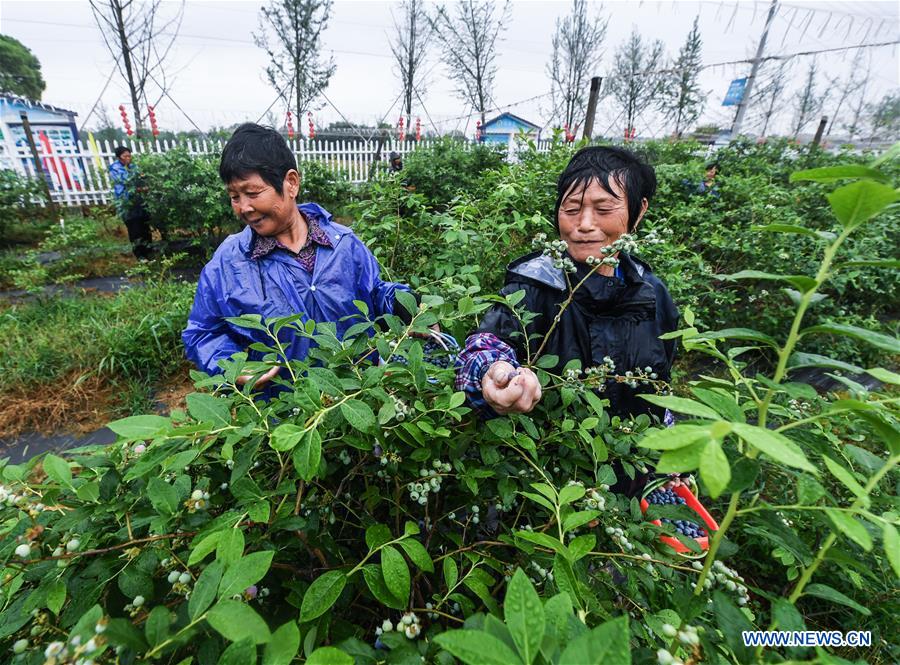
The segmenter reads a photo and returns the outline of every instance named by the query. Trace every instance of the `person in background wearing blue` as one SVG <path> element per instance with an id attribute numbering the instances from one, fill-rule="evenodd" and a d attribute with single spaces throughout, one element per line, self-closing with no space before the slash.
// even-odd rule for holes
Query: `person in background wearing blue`
<path id="1" fill-rule="evenodd" d="M 132 153 L 126 146 L 118 146 L 114 151 L 116 158 L 108 167 L 109 175 L 114 187 L 114 195 L 116 208 L 126 227 L 134 256 L 139 259 L 147 259 L 151 253 L 151 230 L 149 225 L 150 217 L 138 193 L 129 190 L 134 189 L 129 181 L 137 177 L 137 171 L 135 166 L 132 162 Z"/>
<path id="2" fill-rule="evenodd" d="M 718 173 L 719 165 L 716 161 L 711 161 L 705 165 L 705 178 L 698 183 L 685 179 L 682 184 L 690 194 L 707 195 L 716 199 L 720 198 L 720 193 L 715 184 L 715 179 Z"/>
<path id="3" fill-rule="evenodd" d="M 263 353 L 247 348 L 255 342 L 272 343 L 264 333 L 229 323 L 226 318 L 255 313 L 265 320 L 302 313 L 303 319 L 336 324 L 338 337 L 360 319 L 343 320 L 360 312 L 352 301 L 364 301 L 373 320 L 385 314 L 395 314 L 408 323 L 410 316 L 395 300 L 397 291 L 410 291 L 408 286 L 381 280 L 379 263 L 365 245 L 346 227 L 332 221 L 332 215 L 315 203 L 296 204 L 301 178 L 294 155 L 283 138 L 275 130 L 247 122 L 236 129 L 223 150 L 219 170 L 235 214 L 247 227 L 225 239 L 202 271 L 192 309 L 182 337 L 187 357 L 201 370 L 211 375 L 221 372 L 218 362 L 246 350 L 250 360 L 261 360 Z M 284 341 L 289 359 L 304 359 L 309 352 L 310 339 L 293 334 Z M 256 380 L 254 386 L 272 392 L 275 388 L 269 384 L 280 370 L 275 366 Z M 248 375 L 237 379 L 242 386 L 254 378 Z"/>

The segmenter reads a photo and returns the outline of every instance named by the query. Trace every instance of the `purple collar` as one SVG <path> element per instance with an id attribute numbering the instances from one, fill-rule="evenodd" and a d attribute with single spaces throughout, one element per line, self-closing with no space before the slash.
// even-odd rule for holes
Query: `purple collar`
<path id="1" fill-rule="evenodd" d="M 277 249 L 281 249 L 298 260 L 307 271 L 311 273 L 315 264 L 316 246 L 332 248 L 333 244 L 316 219 L 312 216 L 303 215 L 308 227 L 308 233 L 306 241 L 299 251 L 295 253 L 278 240 L 270 236 L 261 236 L 254 232 L 251 253 L 251 259 L 258 260 L 270 254 Z"/>

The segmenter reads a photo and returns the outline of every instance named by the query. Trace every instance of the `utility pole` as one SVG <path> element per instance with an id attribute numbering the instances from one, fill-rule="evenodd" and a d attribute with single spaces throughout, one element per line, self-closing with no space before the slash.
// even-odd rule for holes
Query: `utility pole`
<path id="1" fill-rule="evenodd" d="M 823 134 L 825 128 L 828 123 L 828 116 L 822 116 L 819 126 L 816 132 L 812 143 L 813 147 L 817 147 L 820 145 Z"/>
<path id="2" fill-rule="evenodd" d="M 602 82 L 602 77 L 592 77 L 591 81 L 589 97 L 583 133 L 583 137 L 590 140 L 592 133 L 600 87 Z"/>
<path id="3" fill-rule="evenodd" d="M 739 135 L 742 123 L 747 109 L 758 70 L 762 60 L 769 30 L 777 11 L 778 0 L 772 0 L 764 28 L 752 66 L 751 72 L 748 78 L 735 118 L 731 132 L 731 136 L 735 137 Z"/>

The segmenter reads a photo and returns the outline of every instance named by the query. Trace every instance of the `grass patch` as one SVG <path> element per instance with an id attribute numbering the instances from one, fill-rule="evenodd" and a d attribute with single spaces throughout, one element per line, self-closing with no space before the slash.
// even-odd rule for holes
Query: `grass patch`
<path id="1" fill-rule="evenodd" d="M 4 341 L 0 354 L 0 370 L 5 379 L 0 391 L 4 406 L 0 410 L 0 432 L 9 435 L 28 430 L 82 429 L 104 424 L 109 418 L 148 409 L 152 406 L 157 386 L 187 371 L 180 335 L 185 325 L 196 285 L 179 281 L 156 280 L 115 294 L 90 294 L 42 299 L 30 303 L 9 305 L 0 310 L 0 336 Z"/>

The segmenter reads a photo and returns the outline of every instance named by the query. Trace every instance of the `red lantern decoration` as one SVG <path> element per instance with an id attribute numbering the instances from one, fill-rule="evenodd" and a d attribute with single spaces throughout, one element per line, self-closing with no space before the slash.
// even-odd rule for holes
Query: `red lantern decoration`
<path id="1" fill-rule="evenodd" d="M 125 129 L 126 133 L 129 137 L 133 135 L 133 131 L 132 131 L 124 105 L 120 104 L 119 108 Z"/>
<path id="2" fill-rule="evenodd" d="M 314 124 L 312 118 L 311 112 L 308 112 L 309 138 L 311 139 L 315 138 L 315 131 Z"/>
<path id="3" fill-rule="evenodd" d="M 148 116 L 151 127 L 152 133 L 154 137 L 158 137 L 159 131 L 157 124 L 154 107 L 152 105 L 148 105 Z"/>
<path id="4" fill-rule="evenodd" d="M 419 117 L 417 117 L 416 120 L 416 128 L 415 139 L 417 142 L 421 140 L 421 121 Z"/>
<path id="5" fill-rule="evenodd" d="M 481 122 L 480 120 L 476 122 L 476 126 L 475 137 L 476 142 L 481 142 L 483 138 L 482 135 L 481 126 Z"/>
<path id="6" fill-rule="evenodd" d="M 402 142 L 405 140 L 404 122 L 404 118 L 401 116 L 398 122 L 398 140 Z"/>
<path id="7" fill-rule="evenodd" d="M 286 122 L 288 137 L 292 141 L 294 137 L 294 130 L 291 111 L 287 111 L 287 120 Z"/>
<path id="8" fill-rule="evenodd" d="M 636 134 L 636 130 L 633 126 L 625 129 L 624 135 L 624 139 L 626 142 L 634 140 Z"/>

